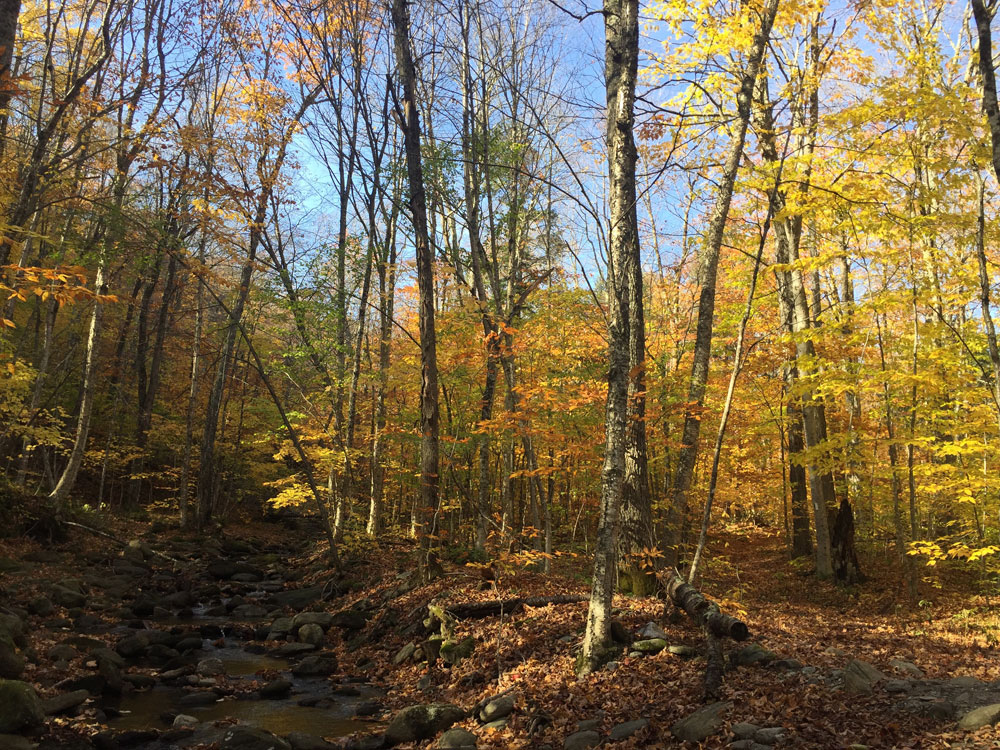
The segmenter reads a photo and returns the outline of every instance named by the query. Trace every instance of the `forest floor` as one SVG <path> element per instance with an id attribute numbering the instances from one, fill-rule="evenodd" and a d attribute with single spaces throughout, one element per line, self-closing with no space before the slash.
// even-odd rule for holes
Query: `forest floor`
<path id="1" fill-rule="evenodd" d="M 687 647 L 622 658 L 608 669 L 581 680 L 572 673 L 582 634 L 587 603 L 527 607 L 512 615 L 458 621 L 454 640 L 471 639 L 472 653 L 453 666 L 416 660 L 406 652 L 426 641 L 420 623 L 431 600 L 446 606 L 514 597 L 586 594 L 587 555 L 558 556 L 547 575 L 516 566 L 491 568 L 491 581 L 474 565 L 445 564 L 445 575 L 425 587 L 412 584 L 412 545 L 405 539 L 354 543 L 342 572 L 331 574 L 310 535 L 268 523 L 227 526 L 224 537 L 201 539 L 133 521 L 113 528 L 117 538 L 143 540 L 120 559 L 120 548 L 105 539 L 74 530 L 69 543 L 43 546 L 27 540 L 0 540 L 0 605 L 26 622 L 24 679 L 49 701 L 81 686 L 95 694 L 26 732 L 39 749 L 209 747 L 242 748 L 207 728 L 170 728 L 176 709 L 152 713 L 146 732 L 122 721 L 127 694 L 177 684 L 178 695 L 205 690 L 218 700 L 259 699 L 261 686 L 287 673 L 270 661 L 254 674 L 202 675 L 201 659 L 212 653 L 181 649 L 186 635 L 206 635 L 205 650 L 214 630 L 241 636 L 237 649 L 274 655 L 273 630 L 285 641 L 275 617 L 320 609 L 336 615 L 320 646 L 334 665 L 321 676 L 322 689 L 292 685 L 299 706 L 328 707 L 345 721 L 325 728 L 307 716 L 302 720 L 334 747 L 371 747 L 396 711 L 415 704 L 450 703 L 469 709 L 500 693 L 513 697 L 513 710 L 488 727 L 474 716 L 455 724 L 476 734 L 481 749 L 590 747 L 595 742 L 622 749 L 666 747 L 757 748 L 745 723 L 771 730 L 768 744 L 792 748 L 1000 748 L 1000 729 L 992 725 L 972 731 L 961 731 L 955 721 L 977 706 L 1000 703 L 1000 606 L 968 572 L 924 567 L 920 602 L 912 607 L 888 561 L 892 552 L 862 562 L 869 577 L 863 585 L 844 589 L 818 580 L 787 560 L 780 534 L 751 527 L 727 529 L 714 540 L 701 590 L 749 625 L 752 645 L 728 644 L 734 654 L 766 654 L 756 665 L 736 666 L 726 674 L 718 720 L 700 745 L 683 743 L 670 732 L 675 723 L 703 708 L 704 638 L 687 620 L 668 617 L 663 600 L 616 597 L 616 618 L 632 636 L 652 621 L 664 630 L 670 647 Z M 170 649 L 130 654 L 120 644 L 142 628 L 159 628 Z M 879 669 L 859 693 L 845 690 L 845 669 L 853 658 Z M 95 671 L 103 675 L 102 647 L 127 655 L 117 677 L 92 685 Z M 611 742 L 609 731 L 635 720 L 630 737 Z M 293 732 L 291 750 L 325 747 Z M 210 565 L 233 562 L 253 573 L 242 577 Z M 214 619 L 195 603 L 212 596 L 217 604 Z M 67 585 L 83 591 L 83 600 L 60 599 Z M 213 725 L 224 728 L 235 721 L 216 710 Z M 55 658 L 54 648 L 69 643 L 78 652 Z M 221 637 L 214 644 L 223 658 L 233 647 Z M 297 600 L 297 593 L 309 591 L 320 601 Z M 437 747 L 434 739 L 400 747 Z"/>

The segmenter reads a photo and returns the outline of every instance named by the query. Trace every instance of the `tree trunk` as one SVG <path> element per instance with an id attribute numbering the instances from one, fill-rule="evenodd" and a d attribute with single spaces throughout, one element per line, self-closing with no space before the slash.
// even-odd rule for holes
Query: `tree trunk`
<path id="1" fill-rule="evenodd" d="M 410 48 L 409 18 L 405 0 L 393 0 L 391 7 L 396 62 L 403 90 L 399 120 L 404 139 L 409 187 L 409 203 L 415 243 L 419 305 L 419 324 L 421 359 L 421 385 L 420 408 L 421 448 L 420 507 L 416 515 L 416 527 L 419 549 L 418 566 L 422 580 L 428 580 L 437 564 L 431 545 L 432 529 L 428 527 L 437 509 L 439 477 L 439 397 L 434 308 L 433 250 L 430 246 L 420 146 L 420 121 L 416 98 L 416 72 Z"/>
<path id="2" fill-rule="evenodd" d="M 16 34 L 21 4 L 21 0 L 0 0 L 0 158 L 4 156 L 7 128 L 9 117 L 8 108 L 15 90 L 15 85 L 11 76 L 14 46 L 16 41 Z"/>
<path id="3" fill-rule="evenodd" d="M 596 542 L 591 594 L 582 652 L 576 664 L 577 674 L 589 674 L 610 658 L 611 607 L 617 569 L 619 516 L 626 459 L 626 437 L 628 412 L 630 324 L 631 320 L 629 286 L 634 267 L 639 263 L 638 238 L 635 231 L 635 168 L 637 157 L 633 135 L 635 90 L 638 59 L 638 0 L 605 0 L 604 11 L 606 40 L 605 61 L 609 187 L 609 236 L 607 282 L 607 308 L 609 359 L 605 425 L 605 451 L 601 485 L 601 507 Z"/>
<path id="4" fill-rule="evenodd" d="M 757 79 L 767 47 L 779 0 L 766 0 L 737 92 L 738 117 L 734 126 L 735 130 L 716 191 L 716 198 L 700 260 L 699 275 L 701 283 L 693 360 L 680 450 L 677 458 L 672 493 L 672 502 L 667 518 L 665 553 L 669 562 L 678 562 L 682 533 L 688 510 L 688 497 L 695 469 L 705 391 L 709 373 L 718 264 L 727 220 L 751 114 L 751 106 Z"/>

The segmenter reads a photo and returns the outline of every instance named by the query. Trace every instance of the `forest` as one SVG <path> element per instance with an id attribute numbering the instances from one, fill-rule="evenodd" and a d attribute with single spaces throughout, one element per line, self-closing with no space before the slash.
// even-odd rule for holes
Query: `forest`
<path id="1" fill-rule="evenodd" d="M 0 0 L 0 750 L 434 748 L 980 748 L 1000 746 L 1000 150 L 1000 122 L 992 31 L 998 0 L 257 0 Z"/>

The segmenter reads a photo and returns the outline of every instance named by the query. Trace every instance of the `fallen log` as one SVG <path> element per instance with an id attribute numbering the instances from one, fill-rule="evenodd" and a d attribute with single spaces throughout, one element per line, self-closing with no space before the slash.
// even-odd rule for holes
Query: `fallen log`
<path id="1" fill-rule="evenodd" d="M 716 637 L 729 638 L 735 641 L 743 641 L 749 637 L 749 630 L 745 623 L 721 611 L 717 604 L 708 599 L 694 587 L 683 580 L 677 570 L 660 572 L 659 577 L 671 601 L 686 613 L 698 626 L 703 628 Z"/>

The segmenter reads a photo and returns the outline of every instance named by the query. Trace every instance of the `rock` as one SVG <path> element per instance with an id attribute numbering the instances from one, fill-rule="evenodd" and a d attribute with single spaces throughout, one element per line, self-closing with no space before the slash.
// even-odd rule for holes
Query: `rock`
<path id="1" fill-rule="evenodd" d="M 668 637 L 664 630 L 656 623 L 651 621 L 646 624 L 638 633 L 639 638 L 644 640 L 653 639 L 658 639 L 667 640 Z"/>
<path id="2" fill-rule="evenodd" d="M 43 725 L 45 718 L 41 703 L 32 687 L 24 682 L 13 680 L 0 680 L 0 733 L 15 733 L 25 729 L 30 729 Z"/>
<path id="3" fill-rule="evenodd" d="M 632 645 L 632 650 L 644 654 L 654 654 L 666 649 L 668 645 L 665 639 L 655 638 L 636 641 Z"/>
<path id="4" fill-rule="evenodd" d="M 771 663 L 770 668 L 783 671 L 798 671 L 803 668 L 803 664 L 799 661 L 795 659 L 780 659 Z"/>
<path id="5" fill-rule="evenodd" d="M 903 693 L 908 692 L 911 688 L 911 684 L 908 680 L 890 679 L 885 684 L 884 689 L 889 693 Z"/>
<path id="6" fill-rule="evenodd" d="M 177 714 L 174 718 L 171 725 L 175 728 L 196 726 L 199 723 L 197 718 L 186 714 Z"/>
<path id="7" fill-rule="evenodd" d="M 632 643 L 633 639 L 627 629 L 617 620 L 612 620 L 610 626 L 610 632 L 613 642 L 625 645 Z"/>
<path id="8" fill-rule="evenodd" d="M 225 674 L 225 668 L 223 662 L 218 658 L 213 657 L 200 660 L 197 664 L 196 669 L 196 673 L 201 676 L 208 677 L 220 676 Z"/>
<path id="9" fill-rule="evenodd" d="M 52 596 L 54 603 L 67 608 L 84 607 L 87 601 L 86 596 L 65 586 L 55 585 L 52 590 Z"/>
<path id="10" fill-rule="evenodd" d="M 453 728 L 444 732 L 438 740 L 436 747 L 442 750 L 476 750 L 477 744 L 477 736 L 468 730 L 463 728 Z"/>
<path id="11" fill-rule="evenodd" d="M 214 578 L 221 580 L 228 580 L 238 573 L 238 567 L 234 561 L 226 560 L 219 560 L 209 564 L 206 571 Z"/>
<path id="12" fill-rule="evenodd" d="M 291 744 L 284 739 L 263 730 L 245 726 L 233 726 L 225 732 L 219 745 L 220 750 L 291 750 Z"/>
<path id="13" fill-rule="evenodd" d="M 837 647 L 830 646 L 825 649 L 823 653 L 830 656 L 842 657 L 847 656 L 847 653 L 843 650 Z"/>
<path id="14" fill-rule="evenodd" d="M 298 629 L 297 637 L 300 642 L 308 643 L 313 645 L 318 646 L 324 641 L 324 630 L 317 624 L 309 623 L 302 626 Z"/>
<path id="15" fill-rule="evenodd" d="M 615 726 L 610 730 L 609 736 L 612 741 L 620 741 L 630 737 L 649 726 L 649 720 L 645 718 L 641 718 L 622 723 Z"/>
<path id="16" fill-rule="evenodd" d="M 733 665 L 740 666 L 766 665 L 776 660 L 776 655 L 758 644 L 750 644 L 730 654 L 730 660 Z"/>
<path id="17" fill-rule="evenodd" d="M 367 621 L 367 617 L 365 613 L 352 609 L 342 611 L 333 616 L 332 624 L 339 628 L 354 631 L 363 629 Z"/>
<path id="18" fill-rule="evenodd" d="M 71 646 L 67 644 L 58 644 L 50 649 L 47 653 L 48 659 L 52 661 L 70 661 L 77 656 L 77 651 Z"/>
<path id="19" fill-rule="evenodd" d="M 321 738 L 302 732 L 294 731 L 287 734 L 286 738 L 291 746 L 292 750 L 334 750 L 336 746 L 327 742 Z"/>
<path id="20" fill-rule="evenodd" d="M 33 750 L 38 746 L 25 737 L 19 735 L 5 734 L 0 734 L 0 750 Z"/>
<path id="21" fill-rule="evenodd" d="M 734 735 L 738 739 L 752 739 L 755 734 L 760 730 L 760 726 L 747 722 L 739 722 L 732 725 L 731 729 Z"/>
<path id="22" fill-rule="evenodd" d="M 212 690 L 189 693 L 181 697 L 178 701 L 178 705 L 187 708 L 202 707 L 215 704 L 219 700 L 219 695 Z"/>
<path id="23" fill-rule="evenodd" d="M 291 626 L 288 630 L 296 630 L 300 628 L 304 625 L 312 624 L 317 625 L 325 630 L 332 626 L 334 617 L 331 613 L 325 612 L 301 612 L 293 617 L 291 621 Z"/>
<path id="24" fill-rule="evenodd" d="M 155 678 L 148 675 L 136 673 L 132 673 L 123 675 L 123 681 L 129 684 L 137 690 L 146 690 L 155 686 L 156 682 Z"/>
<path id="25" fill-rule="evenodd" d="M 317 676 L 327 676 L 337 671 L 337 663 L 335 657 L 331 654 L 318 654 L 304 657 L 292 670 L 292 674 L 302 677 Z"/>
<path id="26" fill-rule="evenodd" d="M 885 675 L 872 665 L 861 660 L 851 659 L 843 670 L 844 689 L 847 693 L 855 695 L 868 695 L 872 693 L 874 685 L 881 681 L 885 680 Z"/>
<path id="27" fill-rule="evenodd" d="M 28 605 L 28 610 L 31 614 L 44 617 L 50 616 L 54 610 L 54 605 L 46 596 L 38 596 L 31 601 Z"/>
<path id="28" fill-rule="evenodd" d="M 460 642 L 449 640 L 442 642 L 440 650 L 440 655 L 443 661 L 452 665 L 457 665 L 464 658 L 468 657 L 473 651 L 475 647 L 475 638 L 469 635 Z"/>
<path id="29" fill-rule="evenodd" d="M 564 750 L 586 750 L 597 746 L 600 742 L 601 738 L 598 732 L 590 730 L 576 732 L 568 736 L 564 741 Z"/>
<path id="30" fill-rule="evenodd" d="M 20 677 L 24 670 L 25 664 L 25 660 L 17 651 L 16 647 L 12 638 L 2 630 L 0 630 L 0 678 L 5 679 L 16 679 Z"/>
<path id="31" fill-rule="evenodd" d="M 142 632 L 137 634 L 125 637 L 116 644 L 115 649 L 120 655 L 128 659 L 136 658 L 144 653 L 148 647 L 150 642 L 148 636 Z"/>
<path id="32" fill-rule="evenodd" d="M 981 680 L 972 676 L 960 676 L 949 679 L 946 684 L 949 688 L 967 689 L 979 689 L 985 686 L 985 683 Z"/>
<path id="33" fill-rule="evenodd" d="M 42 701 L 42 709 L 46 715 L 53 715 L 63 713 L 75 708 L 82 704 L 90 697 L 90 693 L 86 690 L 77 690 L 75 691 L 61 694 L 49 699 Z"/>
<path id="34" fill-rule="evenodd" d="M 64 691 L 73 692 L 79 690 L 84 690 L 93 695 L 100 695 L 105 689 L 107 682 L 103 675 L 99 674 L 86 674 L 64 680 L 58 683 L 56 687 Z"/>
<path id="35" fill-rule="evenodd" d="M 1000 704 L 991 704 L 968 711 L 958 720 L 958 728 L 962 730 L 970 731 L 995 724 L 1000 720 Z"/>
<path id="36" fill-rule="evenodd" d="M 487 729 L 499 732 L 507 728 L 509 722 L 507 717 L 482 725 L 486 729 Z"/>
<path id="37" fill-rule="evenodd" d="M 671 733 L 678 739 L 683 741 L 700 742 L 715 733 L 722 724 L 722 715 L 731 708 L 733 704 L 729 702 L 717 702 L 697 710 L 686 717 L 674 723 L 671 727 Z"/>
<path id="38" fill-rule="evenodd" d="M 698 655 L 697 649 L 691 646 L 682 644 L 671 644 L 668 648 L 668 652 L 681 658 L 688 659 L 693 658 Z"/>
<path id="39" fill-rule="evenodd" d="M 894 659 L 889 662 L 890 666 L 897 670 L 919 679 L 924 677 L 924 673 L 921 669 L 911 662 L 899 659 Z"/>
<path id="40" fill-rule="evenodd" d="M 274 593 L 271 598 L 277 606 L 285 607 L 289 607 L 296 610 L 302 610 L 322 598 L 324 593 L 324 585 L 320 584 L 312 587 L 299 589 L 290 589 Z"/>
<path id="41" fill-rule="evenodd" d="M 292 618 L 286 617 L 279 617 L 273 621 L 270 627 L 270 633 L 279 636 L 284 635 L 297 629 Z"/>
<path id="42" fill-rule="evenodd" d="M 389 747 L 406 742 L 412 742 L 431 738 L 440 731 L 450 728 L 453 724 L 465 718 L 467 713 L 458 706 L 447 704 L 427 704 L 408 707 L 398 712 L 392 719 L 385 732 L 385 744 Z"/>
<path id="43" fill-rule="evenodd" d="M 285 657 L 294 657 L 316 650 L 315 644 L 301 643 L 286 643 L 274 650 L 275 654 Z"/>
<path id="44" fill-rule="evenodd" d="M 366 700 L 356 704 L 354 708 L 354 715 L 360 717 L 366 717 L 373 716 L 378 713 L 380 706 L 378 702 L 374 700 Z"/>
<path id="45" fill-rule="evenodd" d="M 507 694 L 491 699 L 479 713 L 480 720 L 484 723 L 488 723 L 507 716 L 513 711 L 515 703 L 515 699 L 513 695 Z"/>
<path id="46" fill-rule="evenodd" d="M 253 604 L 244 604 L 236 607 L 232 610 L 232 615 L 237 618 L 244 619 L 256 619 L 265 617 L 267 614 L 267 610 L 261 606 Z"/>
<path id="47" fill-rule="evenodd" d="M 282 678 L 278 678 L 264 685 L 260 691 L 262 698 L 271 699 L 281 698 L 287 695 L 291 690 L 292 684 L 289 680 Z"/>
<path id="48" fill-rule="evenodd" d="M 405 645 L 397 652 L 392 661 L 394 665 L 399 665 L 410 659 L 413 655 L 416 649 L 416 645 L 414 642 L 410 642 Z"/>
<path id="49" fill-rule="evenodd" d="M 915 715 L 938 720 L 947 720 L 953 718 L 956 712 L 953 704 L 949 701 L 930 697 L 926 698 L 914 697 L 897 704 L 898 709 Z"/>
<path id="50" fill-rule="evenodd" d="M 601 721 L 598 717 L 597 719 L 580 720 L 577 724 L 577 731 L 586 731 L 591 730 L 595 731 L 599 729 Z"/>
<path id="51" fill-rule="evenodd" d="M 754 741 L 763 745 L 773 745 L 779 742 L 787 734 L 787 730 L 783 727 L 770 727 L 759 729 L 753 736 Z"/>

